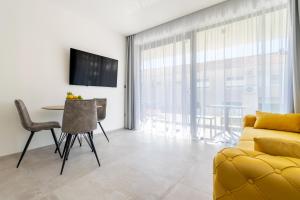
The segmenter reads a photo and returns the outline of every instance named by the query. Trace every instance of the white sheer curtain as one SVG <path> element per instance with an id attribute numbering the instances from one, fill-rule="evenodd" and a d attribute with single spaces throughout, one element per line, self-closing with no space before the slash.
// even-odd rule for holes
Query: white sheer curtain
<path id="1" fill-rule="evenodd" d="M 171 22 L 154 28 L 136 35 L 134 41 L 135 112 L 136 126 L 155 133 L 162 132 L 172 134 L 178 133 L 182 136 L 188 136 L 208 138 L 212 139 L 220 131 L 231 133 L 240 131 L 242 115 L 253 113 L 257 110 L 280 112 L 288 112 L 292 96 L 291 81 L 291 71 L 288 66 L 288 56 L 289 17 L 287 0 L 230 0 L 225 2 Z"/>

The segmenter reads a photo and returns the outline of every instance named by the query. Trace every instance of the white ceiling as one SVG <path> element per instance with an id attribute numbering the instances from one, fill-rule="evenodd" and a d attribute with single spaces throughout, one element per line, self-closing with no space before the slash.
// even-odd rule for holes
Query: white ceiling
<path id="1" fill-rule="evenodd" d="M 71 11 L 77 12 L 87 17 L 92 18 L 98 22 L 103 24 L 120 33 L 126 35 L 130 35 L 150 28 L 183 16 L 226 0 L 56 0 L 55 2 L 63 5 L 65 9 L 71 9 Z"/>

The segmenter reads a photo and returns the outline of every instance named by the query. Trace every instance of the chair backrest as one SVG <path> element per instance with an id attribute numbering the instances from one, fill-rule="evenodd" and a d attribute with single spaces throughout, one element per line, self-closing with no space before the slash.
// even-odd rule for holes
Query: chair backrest
<path id="1" fill-rule="evenodd" d="M 62 132 L 67 133 L 73 134 L 90 132 L 96 129 L 97 127 L 97 116 L 96 101 L 94 100 L 66 100 L 65 105 L 62 124 Z"/>
<path id="2" fill-rule="evenodd" d="M 29 114 L 27 109 L 23 101 L 19 99 L 17 99 L 16 98 L 15 103 L 20 119 L 21 123 L 24 129 L 28 130 L 29 132 L 30 130 L 31 125 L 32 127 L 32 121 Z"/>
<path id="3" fill-rule="evenodd" d="M 97 117 L 98 121 L 103 120 L 104 120 L 106 116 L 107 100 L 108 99 L 104 98 L 102 99 L 94 99 L 96 100 L 96 104 L 97 106 L 101 106 L 102 107 L 97 107 Z"/>

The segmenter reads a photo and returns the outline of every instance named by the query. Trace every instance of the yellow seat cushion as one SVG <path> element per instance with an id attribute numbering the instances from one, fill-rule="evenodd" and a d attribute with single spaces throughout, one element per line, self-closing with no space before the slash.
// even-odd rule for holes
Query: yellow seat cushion
<path id="1" fill-rule="evenodd" d="M 283 131 L 295 132 L 300 133 L 300 114 L 293 114 L 295 113 L 287 114 L 277 114 L 273 113 L 261 112 L 257 111 L 256 114 L 256 120 L 254 126 L 254 128 L 261 129 L 265 129 Z"/>
<path id="2" fill-rule="evenodd" d="M 270 138 L 261 137 L 257 138 L 254 138 L 254 143 L 255 143 L 254 147 L 256 151 L 259 151 L 270 155 L 291 157 L 300 158 L 300 142 L 296 141 L 278 138 Z"/>
<path id="3" fill-rule="evenodd" d="M 282 115 L 274 117 L 273 115 L 263 119 L 263 123 L 259 122 L 255 129 L 254 126 L 257 120 L 255 116 L 246 116 L 244 120 L 244 128 L 238 144 L 235 148 L 228 148 L 224 149 L 215 156 L 214 161 L 214 168 L 213 172 L 214 176 L 214 188 L 213 199 L 216 200 L 281 200 L 285 199 L 292 200 L 300 200 L 300 158 L 300 147 L 296 146 L 300 143 L 300 137 L 297 120 L 299 116 L 292 116 L 288 114 L 286 119 L 281 119 Z M 256 140 L 256 149 L 264 152 L 255 151 L 255 144 L 254 140 Z M 287 132 L 283 130 L 294 130 L 291 132 Z M 263 127 L 266 129 L 260 129 L 257 127 Z M 281 129 L 279 130 L 269 130 L 271 129 Z"/>
<path id="4" fill-rule="evenodd" d="M 273 138 L 279 138 L 283 139 L 292 140 L 300 142 L 300 135 L 299 133 L 291 132 L 280 131 L 263 129 L 256 129 L 252 127 L 245 127 L 243 130 L 243 132 L 240 138 L 240 140 L 237 146 L 239 148 L 251 150 L 254 150 L 254 138 L 262 137 Z"/>
<path id="5" fill-rule="evenodd" d="M 274 156 L 260 152 L 255 151 L 251 151 L 235 148 L 226 148 L 222 150 L 215 156 L 213 173 L 214 181 L 214 200 L 300 200 L 300 159 L 290 157 Z"/>

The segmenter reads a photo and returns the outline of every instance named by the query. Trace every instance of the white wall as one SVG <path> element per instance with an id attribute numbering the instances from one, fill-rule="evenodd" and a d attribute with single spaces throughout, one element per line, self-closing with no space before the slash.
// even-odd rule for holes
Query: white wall
<path id="1" fill-rule="evenodd" d="M 21 126 L 14 103 L 14 99 L 19 98 L 23 100 L 27 106 L 33 120 L 38 121 L 56 120 L 61 122 L 62 118 L 62 111 L 46 111 L 41 109 L 42 106 L 49 105 L 59 105 L 64 103 L 64 99 L 67 91 L 71 91 L 81 95 L 85 98 L 104 97 L 108 98 L 107 119 L 102 123 L 107 130 L 114 130 L 123 128 L 124 108 L 124 77 L 125 41 L 125 37 L 106 28 L 97 23 L 78 14 L 64 9 L 51 0 L 0 0 L 0 156 L 22 151 L 29 134 Z M 70 47 L 114 58 L 119 60 L 118 73 L 118 88 L 75 86 L 68 85 L 69 65 L 69 49 Z M 33 139 L 30 148 L 34 148 L 51 144 L 53 141 L 50 134 L 41 133 L 36 135 Z"/>

